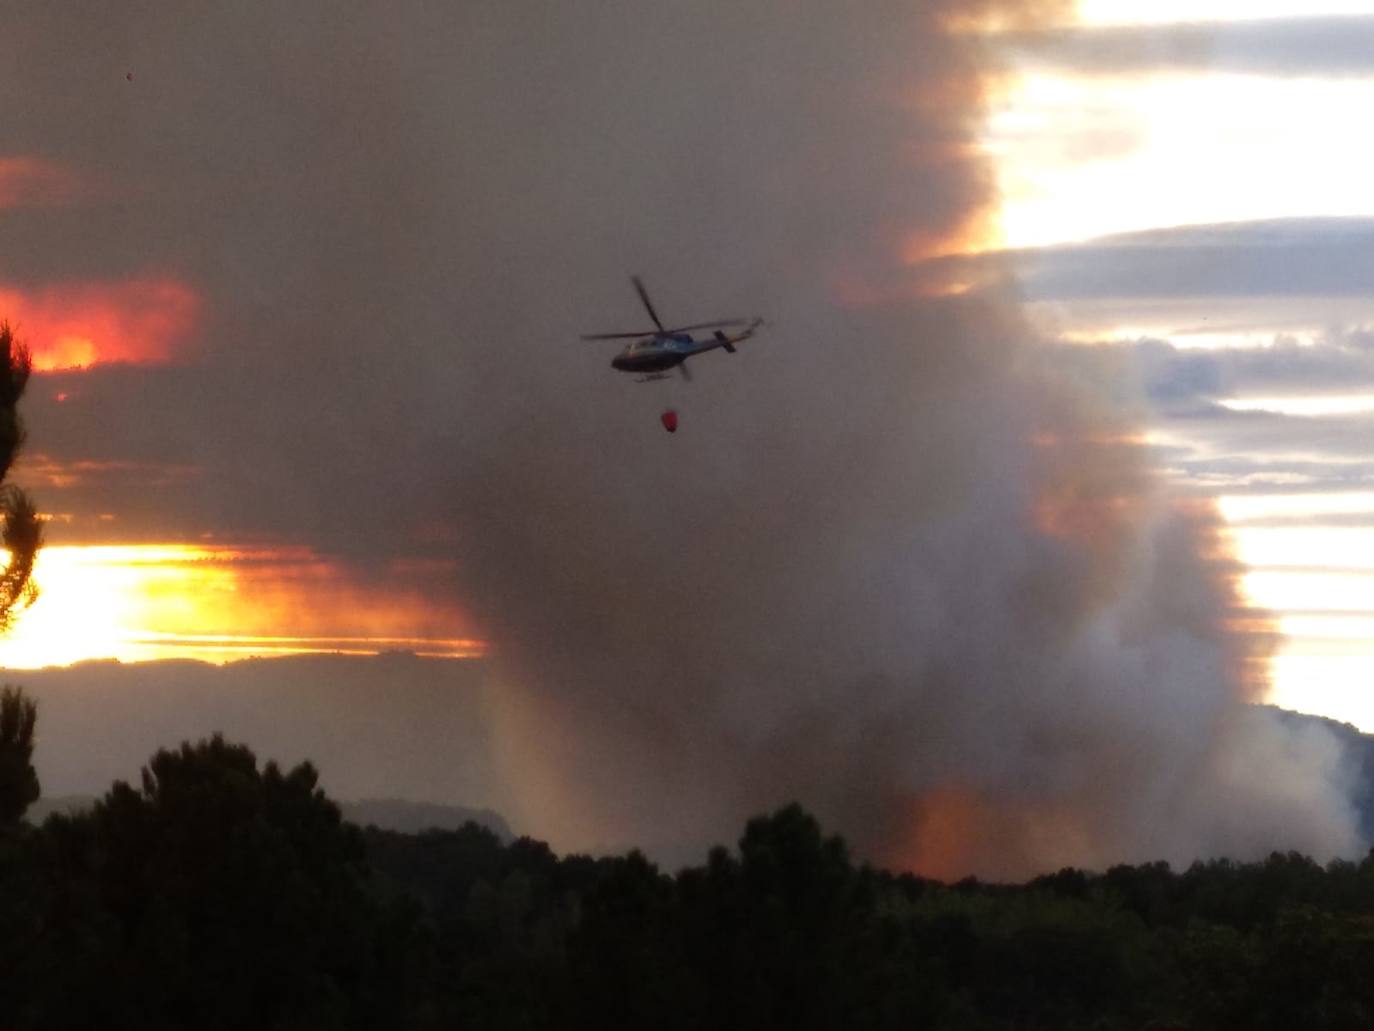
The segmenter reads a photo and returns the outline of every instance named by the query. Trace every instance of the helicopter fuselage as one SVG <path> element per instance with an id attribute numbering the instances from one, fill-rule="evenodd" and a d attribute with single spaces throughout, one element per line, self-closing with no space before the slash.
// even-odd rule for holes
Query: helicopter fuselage
<path id="1" fill-rule="evenodd" d="M 689 357 L 713 346 L 714 342 L 704 347 L 687 334 L 655 336 L 635 342 L 627 347 L 611 361 L 612 367 L 620 371 L 636 373 L 652 373 L 666 371 L 679 365 Z"/>

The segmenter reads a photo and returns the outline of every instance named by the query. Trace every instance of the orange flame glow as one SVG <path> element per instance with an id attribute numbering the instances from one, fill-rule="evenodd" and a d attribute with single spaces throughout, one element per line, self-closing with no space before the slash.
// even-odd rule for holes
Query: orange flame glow
<path id="1" fill-rule="evenodd" d="M 1109 591 L 1131 554 L 1127 545 L 1150 519 L 1154 500 L 1154 482 L 1148 474 L 1142 441 L 1134 434 L 1119 432 L 1104 415 L 1104 425 L 1096 425 L 1092 413 L 1066 405 L 1057 412 L 1077 412 L 1078 424 L 1040 430 L 1034 435 L 1036 491 L 1030 516 L 1038 532 L 1074 545 L 1091 563 L 1083 587 L 1095 585 L 1095 591 Z"/>
<path id="2" fill-rule="evenodd" d="M 927 877 L 949 881 L 958 879 L 970 873 L 980 839 L 987 835 L 989 817 L 977 794 L 970 789 L 954 785 L 934 789 L 914 800 L 906 839 L 895 843 L 895 847 L 879 858 L 883 863 Z"/>
<path id="3" fill-rule="evenodd" d="M 184 284 L 172 279 L 146 279 L 122 283 L 66 284 L 28 292 L 10 287 L 0 287 L 0 310 L 14 327 L 18 337 L 31 349 L 36 371 L 81 368 L 109 362 L 159 363 L 169 361 L 178 345 L 189 336 L 199 318 L 200 304 L 197 294 Z"/>
<path id="4" fill-rule="evenodd" d="M 1092 855 L 1093 838 L 1071 800 L 997 799 L 963 784 L 946 784 L 927 791 L 912 799 L 906 834 L 876 858 L 884 865 L 950 883 L 971 876 L 1004 880 L 1021 880 L 1035 872 L 1054 869 Z"/>

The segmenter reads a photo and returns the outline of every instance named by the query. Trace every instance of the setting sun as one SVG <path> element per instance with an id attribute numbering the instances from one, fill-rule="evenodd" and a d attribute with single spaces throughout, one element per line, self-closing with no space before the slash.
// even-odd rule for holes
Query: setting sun
<path id="1" fill-rule="evenodd" d="M 41 551 L 35 576 L 41 593 L 33 606 L 19 617 L 12 635 L 0 640 L 0 667 L 35 668 L 110 657 L 125 662 L 181 657 L 221 663 L 238 658 L 310 652 L 373 654 L 394 649 L 456 658 L 480 654 L 481 643 L 461 636 L 461 614 L 401 592 L 377 593 L 352 582 L 341 568 L 307 549 L 245 549 L 170 544 L 51 546 Z"/>

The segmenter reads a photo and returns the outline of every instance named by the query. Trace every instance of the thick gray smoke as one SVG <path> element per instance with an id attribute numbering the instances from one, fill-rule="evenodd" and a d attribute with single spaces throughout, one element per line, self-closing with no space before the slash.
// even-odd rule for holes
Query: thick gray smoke
<path id="1" fill-rule="evenodd" d="M 986 74 L 977 38 L 949 28 L 973 7 L 948 0 L 799 5 L 781 0 L 675 3 L 501 1 L 458 4 L 243 4 L 191 10 L 131 3 L 70 25 L 46 6 L 15 19 L 14 60 L 3 71 L 6 146 L 74 166 L 93 183 L 84 207 L 7 214 L 6 282 L 171 274 L 202 292 L 208 314 L 189 367 L 89 374 L 79 404 L 34 411 L 34 437 L 55 451 L 196 466 L 205 474 L 144 520 L 149 531 L 188 525 L 308 541 L 380 568 L 399 555 L 456 560 L 451 584 L 490 638 L 501 713 L 497 744 L 524 808 L 513 821 L 565 848 L 640 843 L 676 859 L 731 834 L 745 814 L 798 798 L 870 855 L 937 873 L 1020 874 L 1060 864 L 1299 848 L 1324 856 L 1356 847 L 1333 744 L 1293 739 L 1244 706 L 1265 638 L 1240 633 L 1231 569 L 1208 513 L 1171 507 L 1118 420 L 1042 364 L 1006 285 L 958 292 L 920 265 L 974 232 L 991 204 L 986 165 L 972 146 Z M 641 273 L 670 322 L 761 313 L 773 324 L 738 354 L 698 358 L 696 381 L 634 385 L 607 367 L 613 350 L 575 335 L 641 325 L 627 274 Z M 671 438 L 655 420 L 671 404 L 683 421 Z"/>

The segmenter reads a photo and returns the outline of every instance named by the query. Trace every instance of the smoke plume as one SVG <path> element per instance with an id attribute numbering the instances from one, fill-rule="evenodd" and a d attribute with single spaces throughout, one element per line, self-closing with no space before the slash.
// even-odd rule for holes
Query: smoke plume
<path id="1" fill-rule="evenodd" d="M 992 67 L 970 25 L 993 18 L 1035 22 L 1030 5 L 908 0 L 800 5 L 782 0 L 664 4 L 478 1 L 464 4 L 244 4 L 188 11 L 134 3 L 70 26 L 46 7 L 22 14 L 3 88 L 40 101 L 7 106 L 9 145 L 101 183 L 86 208 L 8 214 L 14 248 L 0 263 L 7 282 L 171 276 L 202 296 L 205 325 L 181 366 L 88 374 L 84 404 L 34 413 L 34 441 L 201 468 L 205 476 L 166 523 L 302 540 L 384 574 L 397 557 L 452 563 L 452 587 L 488 636 L 499 711 L 496 746 L 522 807 L 512 821 L 566 848 L 645 844 L 665 858 L 689 858 L 755 811 L 798 798 L 870 856 L 936 874 L 1018 875 L 1059 865 L 1298 848 L 1326 857 L 1356 847 L 1333 744 L 1293 737 L 1248 708 L 1268 640 L 1240 605 L 1222 531 L 1206 507 L 1176 505 L 1159 488 L 1132 426 L 1041 358 L 1006 276 L 971 287 L 942 278 L 938 259 L 984 234 L 996 201 L 974 137 Z M 576 335 L 643 324 L 627 275 L 639 272 L 670 323 L 760 313 L 772 324 L 738 353 L 695 359 L 696 382 L 633 384 L 607 367 L 613 351 Z M 670 405 L 682 419 L 672 437 L 656 421 Z"/>

